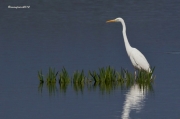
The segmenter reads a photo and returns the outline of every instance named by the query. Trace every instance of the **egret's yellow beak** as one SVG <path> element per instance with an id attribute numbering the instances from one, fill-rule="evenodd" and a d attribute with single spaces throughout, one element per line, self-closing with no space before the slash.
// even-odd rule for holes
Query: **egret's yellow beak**
<path id="1" fill-rule="evenodd" d="M 113 22 L 117 22 L 114 20 L 110 20 L 106 21 L 106 23 Z"/>

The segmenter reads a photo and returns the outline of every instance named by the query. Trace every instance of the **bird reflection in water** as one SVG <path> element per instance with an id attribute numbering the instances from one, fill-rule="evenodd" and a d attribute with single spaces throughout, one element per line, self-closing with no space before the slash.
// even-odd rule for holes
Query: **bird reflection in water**
<path id="1" fill-rule="evenodd" d="M 144 105 L 144 100 L 146 96 L 147 92 L 147 89 L 140 88 L 138 84 L 136 84 L 132 86 L 126 95 L 126 98 L 124 103 L 123 110 L 121 118 L 124 119 L 130 119 L 130 114 L 131 110 L 137 110 L 135 111 L 140 112 Z"/>

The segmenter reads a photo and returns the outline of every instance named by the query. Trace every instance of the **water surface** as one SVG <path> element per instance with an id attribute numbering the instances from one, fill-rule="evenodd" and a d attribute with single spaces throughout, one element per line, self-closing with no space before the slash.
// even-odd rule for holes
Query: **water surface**
<path id="1" fill-rule="evenodd" d="M 179 31 L 180 27 L 179 1 L 176 0 L 172 1 L 168 0 L 160 1 L 117 1 L 85 1 L 56 1 L 45 0 L 31 1 L 21 1 L 5 1 L 1 3 L 0 36 L 0 74 L 1 78 L 0 91 L 1 96 L 0 101 L 0 118 L 12 119 L 13 118 L 25 119 L 32 118 L 36 119 L 43 118 L 47 119 L 51 118 L 76 119 L 98 119 L 102 118 L 107 119 L 118 119 L 122 118 L 161 119 L 180 118 L 179 111 L 180 113 L 180 93 L 179 82 L 180 75 L 178 70 L 180 66 L 179 62 L 180 56 L 178 53 L 168 53 L 174 51 L 179 51 L 180 37 Z M 105 21 L 121 16 L 125 21 L 127 28 L 127 35 L 131 46 L 138 48 L 146 57 L 151 65 L 156 67 L 155 71 L 156 79 L 153 85 L 154 93 L 143 92 L 135 86 L 122 90 L 118 88 L 108 93 L 103 93 L 99 90 L 89 91 L 88 88 L 84 88 L 83 92 L 80 91 L 77 93 L 70 84 L 65 93 L 61 92 L 57 83 L 55 92 L 50 94 L 48 87 L 44 84 L 41 94 L 38 90 L 39 82 L 37 76 L 37 71 L 41 69 L 46 74 L 49 67 L 53 67 L 60 71 L 64 65 L 71 75 L 76 70 L 84 69 L 86 73 L 90 70 L 97 70 L 101 67 L 111 66 L 118 70 L 122 67 L 127 69 L 133 72 L 133 68 L 125 50 L 122 33 L 122 27 L 120 23 L 105 24 Z M 8 5 L 17 6 L 26 5 L 31 7 L 28 9 L 7 9 Z M 132 97 L 134 102 L 130 103 Z"/>

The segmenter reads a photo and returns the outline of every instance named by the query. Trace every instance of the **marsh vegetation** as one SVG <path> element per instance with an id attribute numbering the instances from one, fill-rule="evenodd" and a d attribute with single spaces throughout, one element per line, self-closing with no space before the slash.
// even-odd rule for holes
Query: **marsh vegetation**
<path id="1" fill-rule="evenodd" d="M 122 68 L 121 69 L 120 71 L 117 71 L 113 68 L 109 66 L 107 67 L 99 68 L 98 71 L 88 71 L 87 75 L 85 75 L 84 70 L 78 71 L 80 70 L 75 71 L 72 76 L 70 76 L 64 66 L 60 72 L 55 70 L 55 68 L 49 68 L 47 75 L 43 75 L 42 70 L 38 71 L 38 77 L 40 82 L 39 86 L 39 90 L 42 91 L 42 88 L 45 81 L 50 93 L 52 93 L 56 91 L 57 90 L 56 85 L 57 80 L 59 83 L 60 91 L 65 93 L 66 92 L 69 85 L 70 84 L 76 92 L 83 92 L 84 87 L 87 87 L 89 91 L 91 90 L 95 90 L 98 88 L 102 93 L 105 92 L 110 92 L 118 88 L 125 89 L 123 88 L 128 88 L 135 84 L 136 84 L 140 87 L 138 88 L 144 89 L 153 90 L 152 85 L 155 78 L 153 74 L 155 68 L 151 68 L 153 72 L 149 73 L 145 72 L 147 71 L 138 71 L 137 76 L 134 75 L 134 72 L 129 72 L 129 71 Z"/>

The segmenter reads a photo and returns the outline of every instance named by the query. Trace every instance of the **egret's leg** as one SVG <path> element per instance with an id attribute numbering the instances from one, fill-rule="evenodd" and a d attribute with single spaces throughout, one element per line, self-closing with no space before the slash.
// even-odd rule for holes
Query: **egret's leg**
<path id="1" fill-rule="evenodd" d="M 135 69 L 135 81 L 136 79 L 136 67 Z"/>

